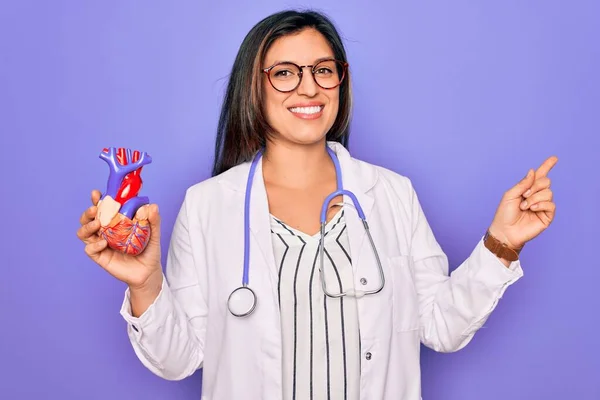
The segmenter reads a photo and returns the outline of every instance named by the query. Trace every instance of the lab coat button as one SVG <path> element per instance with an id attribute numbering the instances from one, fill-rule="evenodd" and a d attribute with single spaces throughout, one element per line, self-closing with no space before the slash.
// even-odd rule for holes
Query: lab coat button
<path id="1" fill-rule="evenodd" d="M 371 352 L 367 352 L 365 356 L 366 359 L 369 360 L 373 357 L 372 356 Z"/>
<path id="2" fill-rule="evenodd" d="M 361 277 L 360 282 L 362 285 L 366 285 L 367 284 L 367 280 L 366 278 L 362 278 Z"/>

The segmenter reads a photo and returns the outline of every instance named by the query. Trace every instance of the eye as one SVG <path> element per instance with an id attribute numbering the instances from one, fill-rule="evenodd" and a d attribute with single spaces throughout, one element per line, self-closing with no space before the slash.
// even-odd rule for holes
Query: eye
<path id="1" fill-rule="evenodd" d="M 319 67 L 315 72 L 315 73 L 324 75 L 331 74 L 333 73 L 332 69 L 331 69 L 327 67 Z"/>
<path id="2" fill-rule="evenodd" d="M 278 77 L 289 77 L 294 75 L 294 73 L 292 71 L 283 69 L 281 70 L 275 70 L 273 76 Z"/>
<path id="3" fill-rule="evenodd" d="M 271 70 L 270 75 L 271 79 L 282 80 L 291 80 L 296 79 L 299 73 L 298 68 L 293 65 L 294 64 L 285 63 L 276 66 Z"/>

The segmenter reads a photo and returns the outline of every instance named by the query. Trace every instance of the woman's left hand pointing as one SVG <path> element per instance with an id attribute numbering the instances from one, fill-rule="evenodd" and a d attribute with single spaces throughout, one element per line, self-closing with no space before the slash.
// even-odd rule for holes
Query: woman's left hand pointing
<path id="1" fill-rule="evenodd" d="M 551 182 L 547 175 L 559 159 L 555 155 L 545 160 L 536 171 L 529 170 L 527 176 L 504 194 L 499 205 L 489 230 L 492 235 L 512 249 L 521 249 L 525 243 L 533 239 L 546 229 L 554 219 L 556 206 L 553 200 L 553 194 L 550 188 Z"/>

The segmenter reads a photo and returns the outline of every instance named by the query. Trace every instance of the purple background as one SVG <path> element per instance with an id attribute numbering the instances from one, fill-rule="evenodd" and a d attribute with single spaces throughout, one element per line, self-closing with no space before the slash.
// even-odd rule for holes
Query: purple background
<path id="1" fill-rule="evenodd" d="M 412 178 L 433 228 L 454 268 L 467 256 L 491 220 L 502 193 L 553 153 L 561 159 L 551 174 L 558 211 L 553 226 L 528 245 L 522 256 L 525 277 L 507 291 L 496 312 L 467 348 L 451 355 L 422 350 L 424 400 L 600 399 L 598 231 L 600 193 L 597 146 L 600 91 L 600 7 L 597 1 L 471 2 L 389 2 L 379 5 L 339 0 L 326 2 L 230 1 L 31 1 L 17 0 L 0 4 L 0 113 L 3 235 L 0 276 L 0 399 L 199 399 L 201 372 L 182 382 L 168 382 L 154 376 L 138 362 L 129 344 L 119 310 L 125 287 L 89 260 L 75 234 L 80 214 L 89 204 L 89 192 L 94 188 L 104 189 L 109 169 L 97 156 L 104 146 L 126 146 L 148 151 L 155 161 L 143 170 L 144 193 L 160 205 L 164 223 L 163 245 L 167 245 L 176 212 L 187 187 L 209 176 L 217 116 L 227 75 L 244 34 L 261 18 L 286 6 L 313 6 L 332 14 L 346 40 L 356 93 L 351 148 L 354 156 L 386 166 Z"/>

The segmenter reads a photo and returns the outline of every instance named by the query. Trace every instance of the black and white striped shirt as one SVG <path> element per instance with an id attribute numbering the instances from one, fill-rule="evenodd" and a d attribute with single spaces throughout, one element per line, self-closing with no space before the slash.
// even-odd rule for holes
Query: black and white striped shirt
<path id="1" fill-rule="evenodd" d="M 324 294 L 319 273 L 320 260 L 318 256 L 320 233 L 311 236 L 288 226 L 271 215 L 271 226 L 275 257 L 279 270 L 279 285 L 278 289 L 283 338 L 283 379 L 284 399 L 326 399 L 330 400 L 341 399 L 353 400 L 359 398 L 360 362 L 360 342 L 356 301 L 354 297 L 331 298 Z M 325 237 L 324 274 L 328 292 L 338 292 L 352 287 L 354 282 L 343 208 L 327 225 Z"/>

